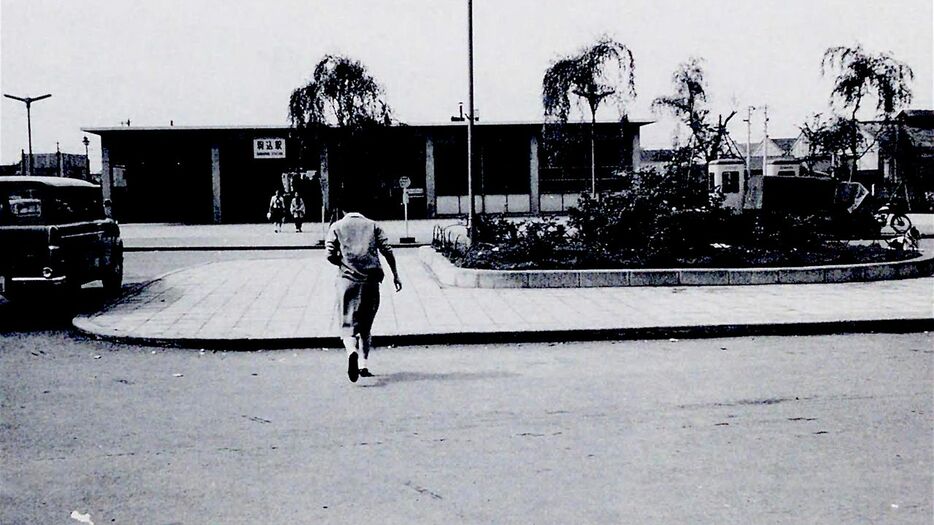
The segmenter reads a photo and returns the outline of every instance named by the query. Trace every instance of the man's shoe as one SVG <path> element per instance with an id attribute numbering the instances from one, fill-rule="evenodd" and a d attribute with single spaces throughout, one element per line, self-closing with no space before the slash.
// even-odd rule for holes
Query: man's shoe
<path id="1" fill-rule="evenodd" d="M 358 354 L 354 352 L 350 354 L 348 361 L 348 376 L 351 382 L 356 382 L 359 376 L 358 363 Z"/>
<path id="2" fill-rule="evenodd" d="M 370 373 L 368 369 L 364 368 L 359 370 L 359 376 L 362 377 L 374 377 L 374 374 Z"/>

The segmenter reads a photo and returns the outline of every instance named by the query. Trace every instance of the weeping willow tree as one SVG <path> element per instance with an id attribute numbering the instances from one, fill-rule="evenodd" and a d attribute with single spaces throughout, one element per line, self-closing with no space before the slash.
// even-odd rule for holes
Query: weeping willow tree
<path id="1" fill-rule="evenodd" d="M 889 53 L 872 54 L 865 51 L 859 43 L 855 47 L 842 46 L 830 47 L 824 53 L 821 64 L 821 72 L 824 76 L 830 71 L 836 72 L 831 97 L 831 104 L 839 107 L 849 113 L 850 127 L 851 180 L 857 174 L 859 151 L 859 129 L 857 117 L 867 97 L 875 97 L 877 114 L 883 117 L 884 122 L 888 122 L 895 111 L 911 103 L 912 97 L 910 84 L 914 77 L 912 69 L 906 64 L 897 60 Z"/>
<path id="2" fill-rule="evenodd" d="M 556 61 L 546 70 L 542 84 L 542 97 L 546 123 L 566 124 L 573 108 L 571 96 L 583 115 L 583 107 L 585 103 L 591 119 L 590 136 L 591 192 L 596 195 L 596 176 L 595 139 L 596 115 L 603 102 L 616 101 L 622 121 L 625 117 L 625 101 L 636 96 L 634 78 L 635 65 L 632 53 L 627 46 L 605 35 L 592 45 L 581 49 L 578 53 L 564 57 Z"/>
<path id="3" fill-rule="evenodd" d="M 316 147 L 321 143 L 322 133 L 327 127 L 338 128 L 338 146 L 334 152 L 335 160 L 355 164 L 370 157 L 364 152 L 373 145 L 364 140 L 358 140 L 361 131 L 393 124 L 392 111 L 385 98 L 385 90 L 360 61 L 347 57 L 335 55 L 327 55 L 317 63 L 310 81 L 294 90 L 290 96 L 288 112 L 291 126 L 297 133 L 301 152 L 297 163 L 302 164 L 308 148 L 305 140 L 309 138 Z M 337 189 L 338 195 L 344 191 L 342 182 Z M 358 167 L 364 174 L 370 171 Z"/>
<path id="4" fill-rule="evenodd" d="M 291 95 L 289 103 L 289 118 L 293 127 L 301 129 L 316 126 L 336 126 L 342 128 L 359 128 L 376 125 L 390 125 L 393 113 L 385 100 L 385 90 L 367 71 L 365 66 L 359 61 L 346 57 L 335 55 L 326 55 L 315 67 L 312 79 L 306 84 L 294 90 Z"/>

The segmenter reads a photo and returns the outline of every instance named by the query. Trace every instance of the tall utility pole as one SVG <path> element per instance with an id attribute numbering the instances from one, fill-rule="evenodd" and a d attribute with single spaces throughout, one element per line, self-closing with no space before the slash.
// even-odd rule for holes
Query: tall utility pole
<path id="1" fill-rule="evenodd" d="M 467 142 L 467 173 L 469 208 L 468 223 L 468 235 L 472 243 L 475 239 L 476 233 L 476 217 L 473 187 L 473 151 L 474 103 L 474 77 L 473 54 L 473 31 L 472 8 L 472 0 L 468 0 L 468 89 Z"/>
<path id="2" fill-rule="evenodd" d="M 768 114 L 768 105 L 763 106 L 764 116 L 764 137 L 763 141 L 762 164 L 762 173 L 763 177 L 767 175 L 768 141 L 769 143 L 768 126 L 769 119 Z"/>
<path id="3" fill-rule="evenodd" d="M 51 97 L 51 94 L 47 94 L 37 97 L 20 97 L 8 94 L 4 94 L 5 97 L 23 102 L 25 103 L 27 112 L 27 125 L 28 137 L 29 159 L 28 163 L 29 167 L 29 175 L 33 175 L 33 154 L 31 136 L 31 103 L 40 100 Z"/>
<path id="4" fill-rule="evenodd" d="M 747 133 L 746 158 L 745 157 L 746 165 L 747 175 L 751 177 L 751 170 L 752 172 L 751 163 L 751 121 L 752 113 L 756 108 L 753 106 L 747 106 L 747 117 L 745 121 L 747 125 Z"/>

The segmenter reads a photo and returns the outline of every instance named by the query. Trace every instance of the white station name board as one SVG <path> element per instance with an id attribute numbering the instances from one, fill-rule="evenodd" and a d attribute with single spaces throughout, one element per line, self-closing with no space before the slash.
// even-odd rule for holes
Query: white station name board
<path id="1" fill-rule="evenodd" d="M 286 158 L 286 142 L 284 138 L 256 138 L 254 141 L 254 159 L 269 158 L 278 158 L 282 159 Z"/>

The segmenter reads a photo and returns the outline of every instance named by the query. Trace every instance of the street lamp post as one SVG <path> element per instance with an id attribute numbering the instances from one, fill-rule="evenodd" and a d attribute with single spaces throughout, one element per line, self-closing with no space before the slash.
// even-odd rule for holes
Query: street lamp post
<path id="1" fill-rule="evenodd" d="M 474 116 L 474 78 L 473 55 L 473 31 L 472 0 L 468 0 L 468 84 L 467 147 L 468 151 L 467 158 L 467 173 L 469 206 L 468 225 L 468 234 L 472 243 L 475 239 L 476 233 L 476 217 L 473 187 L 473 138 Z"/>
<path id="2" fill-rule="evenodd" d="M 23 102 L 25 103 L 27 112 L 27 128 L 28 136 L 29 158 L 29 175 L 33 175 L 33 156 L 31 136 L 31 103 L 40 100 L 51 97 L 51 94 L 47 94 L 37 97 L 20 97 L 8 94 L 4 94 L 5 97 Z"/>
<path id="3" fill-rule="evenodd" d="M 91 180 L 90 169 L 89 151 L 88 147 L 90 142 L 86 135 L 84 136 L 82 142 L 85 147 L 86 153 L 86 171 L 85 176 L 86 180 Z"/>

